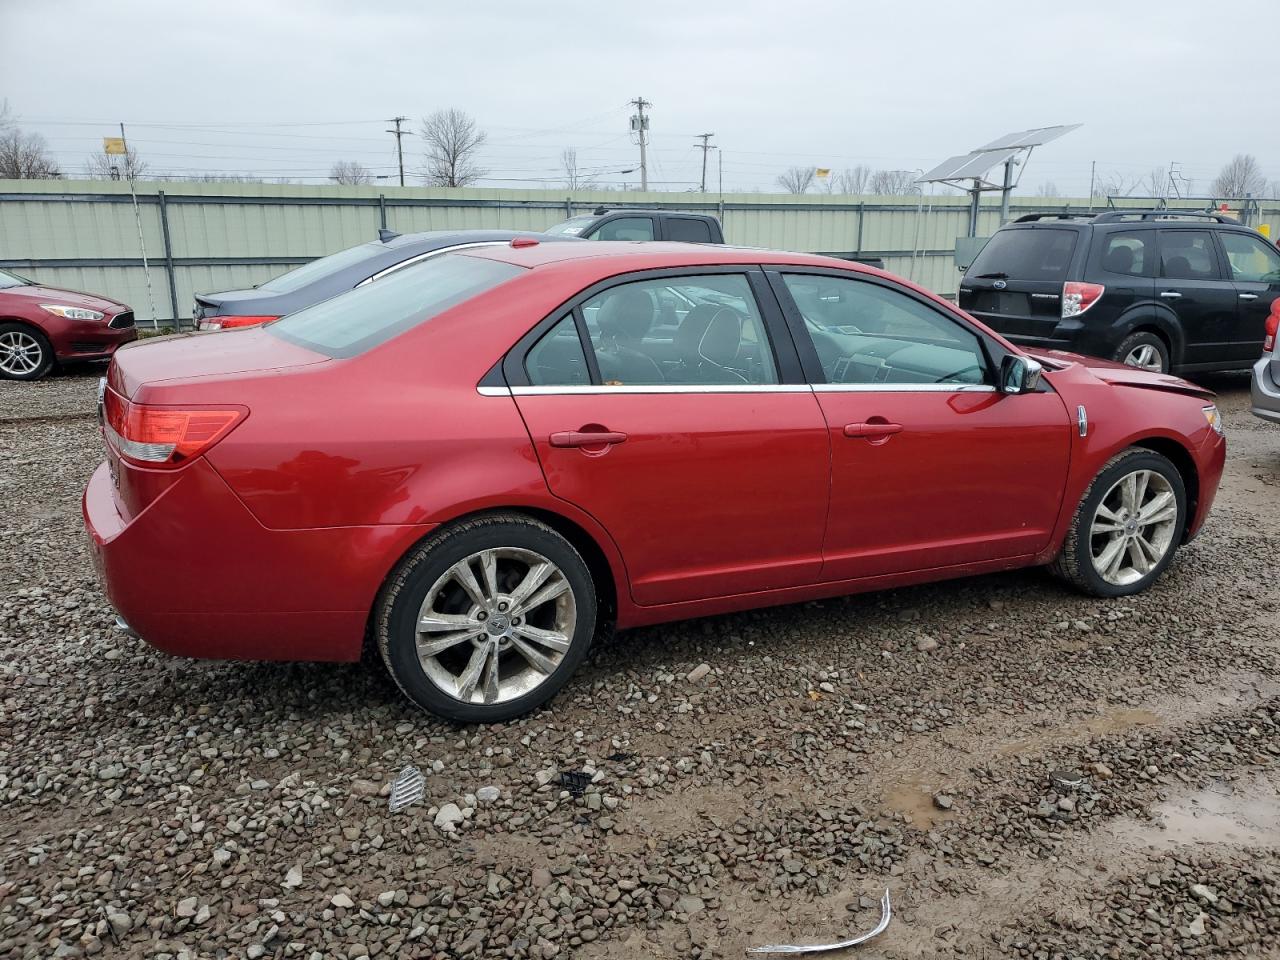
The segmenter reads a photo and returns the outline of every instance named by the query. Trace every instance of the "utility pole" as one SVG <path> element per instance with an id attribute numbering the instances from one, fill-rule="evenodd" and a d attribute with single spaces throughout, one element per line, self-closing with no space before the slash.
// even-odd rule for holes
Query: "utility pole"
<path id="1" fill-rule="evenodd" d="M 649 120 L 644 114 L 645 108 L 653 105 L 642 97 L 638 97 L 628 103 L 636 107 L 638 113 L 631 117 L 631 128 L 638 136 L 640 156 L 641 191 L 647 191 L 647 162 L 646 151 Z"/>
<path id="2" fill-rule="evenodd" d="M 716 134 L 712 133 L 704 133 L 696 136 L 702 141 L 699 146 L 703 153 L 702 164 L 702 170 L 700 192 L 706 194 L 707 151 L 711 148 L 708 140 Z"/>
<path id="3" fill-rule="evenodd" d="M 403 132 L 400 125 L 408 119 L 403 116 L 398 116 L 388 121 L 394 124 L 396 128 L 384 131 L 393 134 L 396 140 L 399 170 L 399 183 L 402 188 L 405 184 L 404 179 L 404 170 L 402 146 L 402 140 Z"/>
<path id="4" fill-rule="evenodd" d="M 1094 202 L 1094 194 L 1096 174 L 1096 160 L 1091 162 L 1091 173 L 1089 195 L 1089 209 L 1092 210 Z"/>

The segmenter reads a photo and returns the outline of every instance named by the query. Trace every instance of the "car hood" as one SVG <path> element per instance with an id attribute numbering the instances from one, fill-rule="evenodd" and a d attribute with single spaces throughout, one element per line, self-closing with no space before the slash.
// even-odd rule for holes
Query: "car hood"
<path id="1" fill-rule="evenodd" d="M 1214 392 L 1176 376 L 1154 372 L 1103 359 L 1057 350 L 1024 350 L 1028 355 L 1048 365 L 1050 369 L 1067 364 L 1078 364 L 1083 366 L 1099 379 L 1110 384 L 1159 390 L 1186 394 L 1207 399 L 1215 396 Z"/>
<path id="2" fill-rule="evenodd" d="M 202 381 L 235 379 L 241 375 L 276 371 L 329 362 L 328 357 L 289 343 L 257 327 L 212 333 L 188 333 L 136 342 L 118 350 L 109 369 L 109 381 L 112 388 L 125 397 L 140 400 L 139 391 L 145 387 L 150 394 L 154 387 Z"/>
<path id="3" fill-rule="evenodd" d="M 126 305 L 100 296 L 39 285 L 26 285 L 0 289 L 0 298 L 14 298 L 38 304 L 43 303 L 54 303 L 112 313 L 130 309 Z"/>

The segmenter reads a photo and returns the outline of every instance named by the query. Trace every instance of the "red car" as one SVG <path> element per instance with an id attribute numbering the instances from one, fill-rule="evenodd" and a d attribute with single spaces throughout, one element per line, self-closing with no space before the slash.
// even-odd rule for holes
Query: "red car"
<path id="1" fill-rule="evenodd" d="M 84 515 L 108 595 L 130 629 L 164 651 L 195 657 L 356 661 L 368 635 L 403 691 L 421 707 L 460 721 L 501 721 L 547 701 L 569 678 L 601 625 L 626 627 L 1042 564 L 1090 594 L 1118 597 L 1148 588 L 1207 517 L 1224 466 L 1225 440 L 1211 394 L 1179 378 L 1066 354 L 1031 355 L 1010 345 L 949 303 L 881 271 L 816 256 L 677 244 L 541 244 L 528 240 L 448 254 L 264 326 L 133 346 L 117 353 L 102 390 L 106 459 L 85 490 Z"/>
<path id="2" fill-rule="evenodd" d="M 37 380 L 47 375 L 56 363 L 108 359 L 119 346 L 138 338 L 131 307 L 98 296 L 43 286 L 0 269 L 0 379 Z"/>

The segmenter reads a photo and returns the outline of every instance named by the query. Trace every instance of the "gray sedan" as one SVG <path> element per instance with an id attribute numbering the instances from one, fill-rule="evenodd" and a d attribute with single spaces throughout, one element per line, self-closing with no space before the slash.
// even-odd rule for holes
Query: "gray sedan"
<path id="1" fill-rule="evenodd" d="M 1254 364 L 1251 388 L 1252 413 L 1260 418 L 1280 424 L 1280 356 L 1269 350 Z M 1269 341 L 1275 338 L 1273 334 L 1268 337 Z"/>
<path id="2" fill-rule="evenodd" d="M 300 310 L 434 256 L 454 250 L 479 246 L 505 244 L 518 237 L 529 237 L 542 242 L 587 242 L 568 237 L 553 237 L 541 233 L 490 230 L 440 231 L 401 235 L 383 229 L 378 240 L 361 244 L 312 261 L 252 288 L 196 295 L 192 319 L 199 330 L 214 330 L 255 325 Z"/>

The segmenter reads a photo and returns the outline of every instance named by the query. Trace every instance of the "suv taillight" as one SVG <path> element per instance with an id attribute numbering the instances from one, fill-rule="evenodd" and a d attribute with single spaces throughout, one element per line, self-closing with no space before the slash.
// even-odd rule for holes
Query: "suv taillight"
<path id="1" fill-rule="evenodd" d="M 108 389 L 103 399 L 104 432 L 108 441 L 124 460 L 142 466 L 165 469 L 179 466 L 203 453 L 228 433 L 249 412 L 243 408 L 173 407 L 132 403 Z"/>
<path id="2" fill-rule="evenodd" d="M 1061 317 L 1065 318 L 1077 316 L 1087 311 L 1101 296 L 1105 290 L 1105 286 L 1100 284 L 1077 282 L 1065 282 L 1063 288 L 1061 307 Z"/>
<path id="3" fill-rule="evenodd" d="M 1265 322 L 1265 328 L 1264 351 L 1273 353 L 1276 343 L 1277 331 L 1280 326 L 1280 297 L 1273 302 L 1272 308 Z"/>

